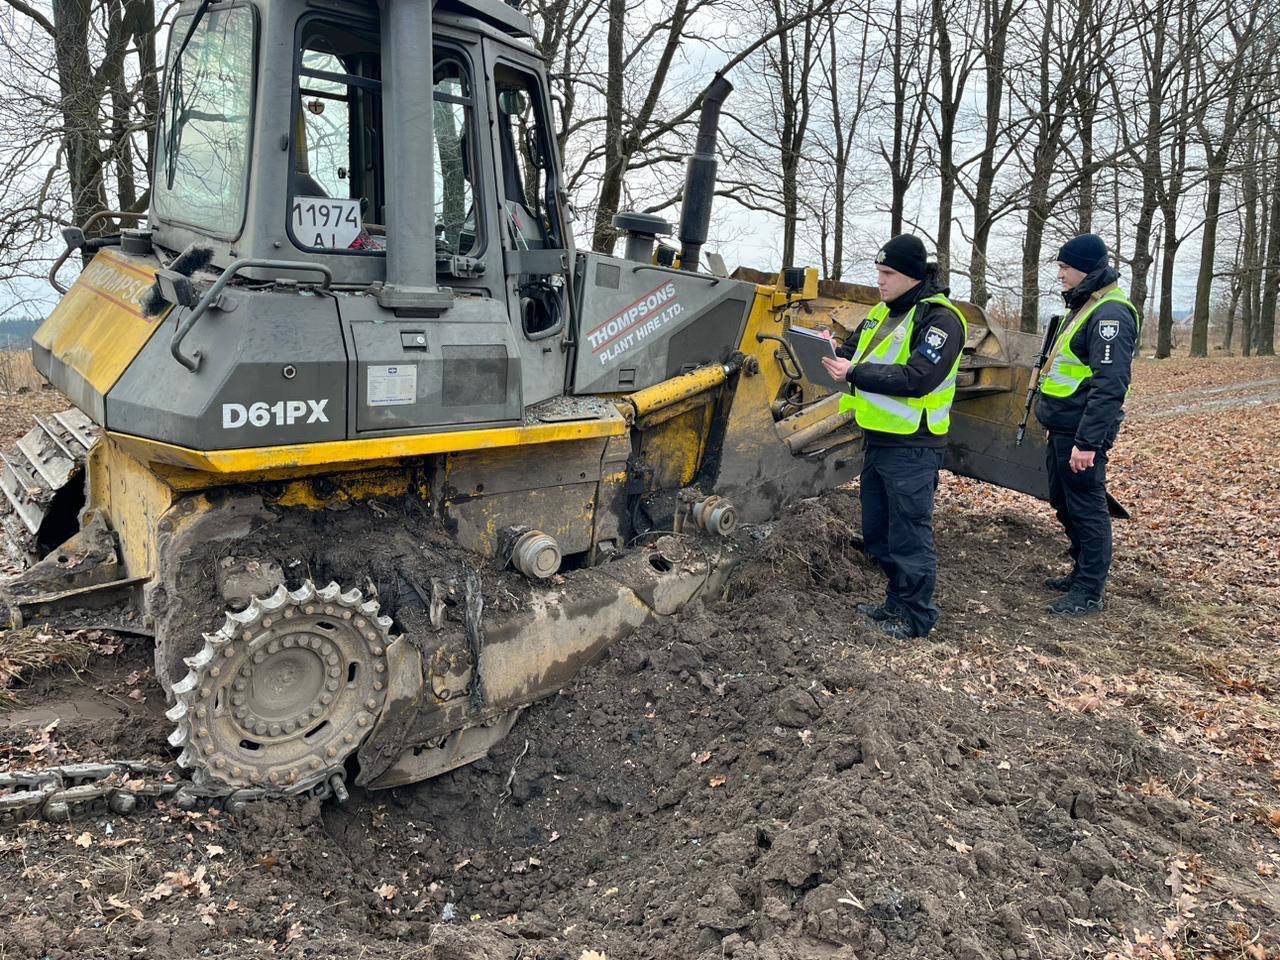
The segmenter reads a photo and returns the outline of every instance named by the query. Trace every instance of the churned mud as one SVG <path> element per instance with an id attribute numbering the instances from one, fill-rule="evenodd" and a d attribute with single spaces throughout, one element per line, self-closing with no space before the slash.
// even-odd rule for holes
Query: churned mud
<path id="1" fill-rule="evenodd" d="M 170 811 L 61 824 L 29 823 L 0 830 L 0 958 L 128 957 L 496 958 L 908 958 L 1225 957 L 1265 960 L 1280 956 L 1280 692 L 1275 581 L 1248 571 L 1271 568 L 1280 539 L 1270 506 L 1249 506 L 1248 491 L 1276 485 L 1274 459 L 1223 455 L 1221 433 L 1205 433 L 1203 417 L 1223 410 L 1172 411 L 1186 396 L 1136 405 L 1115 463 L 1116 491 L 1136 514 L 1121 530 L 1108 616 L 1067 625 L 1048 618 L 1042 578 L 1059 570 L 1063 543 L 1046 508 L 1027 499 L 947 477 L 937 506 L 943 621 L 926 643 L 883 643 L 853 608 L 882 589 L 882 578 L 857 547 L 856 489 L 802 503 L 774 524 L 739 531 L 743 562 L 727 592 L 626 640 L 554 697 L 530 709 L 489 758 L 431 782 L 336 803 L 264 804 L 240 816 Z M 89 759 L 168 757 L 163 705 L 144 640 L 122 639 L 78 672 L 56 667 L 23 681 L 0 714 L 0 763 L 12 768 Z M 1197 390 L 1275 379 L 1275 364 L 1217 364 L 1220 382 L 1166 383 L 1146 366 L 1139 387 Z M 1236 435 L 1263 441 L 1277 407 L 1236 405 Z M 1200 507 L 1202 484 L 1220 492 Z"/>

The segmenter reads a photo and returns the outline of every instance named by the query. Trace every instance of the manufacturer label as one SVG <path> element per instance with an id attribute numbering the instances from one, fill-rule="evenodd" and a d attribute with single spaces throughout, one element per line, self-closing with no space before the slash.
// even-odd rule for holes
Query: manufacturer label
<path id="1" fill-rule="evenodd" d="M 403 405 L 417 402 L 417 364 L 398 364 L 397 365 L 379 366 L 370 365 L 367 369 L 367 406 L 377 406 Z"/>
<path id="2" fill-rule="evenodd" d="M 222 404 L 222 429 L 237 429 L 245 427 L 290 426 L 300 423 L 329 423 L 325 409 L 329 399 L 316 400 L 283 400 L 272 403 L 261 401 L 248 404 L 226 403 Z"/>

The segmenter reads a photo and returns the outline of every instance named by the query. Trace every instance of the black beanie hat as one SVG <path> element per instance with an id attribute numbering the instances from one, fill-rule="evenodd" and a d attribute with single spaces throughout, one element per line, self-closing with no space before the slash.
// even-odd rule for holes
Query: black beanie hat
<path id="1" fill-rule="evenodd" d="M 893 238 L 882 247 L 876 258 L 876 265 L 887 267 L 915 280 L 924 280 L 927 274 L 927 257 L 923 242 L 913 235 L 903 234 Z"/>
<path id="2" fill-rule="evenodd" d="M 1104 240 L 1096 234 L 1084 234 L 1071 239 L 1060 248 L 1057 260 L 1084 273 L 1088 274 L 1108 264 L 1109 254 Z"/>

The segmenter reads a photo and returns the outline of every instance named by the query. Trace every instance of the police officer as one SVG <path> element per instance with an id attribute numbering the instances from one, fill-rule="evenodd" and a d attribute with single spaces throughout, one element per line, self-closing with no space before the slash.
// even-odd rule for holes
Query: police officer
<path id="1" fill-rule="evenodd" d="M 967 334 L 966 318 L 947 298 L 948 290 L 937 283 L 936 267 L 927 263 L 924 245 L 916 236 L 900 235 L 887 242 L 876 257 L 877 283 L 882 299 L 833 358 L 823 360 L 831 377 L 849 381 L 853 395 L 842 397 L 840 410 L 852 409 L 864 436 L 864 461 L 859 485 L 864 541 L 868 553 L 877 560 L 889 580 L 882 604 L 860 604 L 858 608 L 891 638 L 926 637 L 940 615 L 933 601 L 937 563 L 932 527 L 933 501 L 945 450 L 957 370 Z"/>
<path id="2" fill-rule="evenodd" d="M 1041 376 L 1036 416 L 1049 433 L 1046 455 L 1051 503 L 1067 534 L 1073 566 L 1069 575 L 1045 581 L 1048 587 L 1065 593 L 1047 608 L 1056 615 L 1081 616 L 1104 609 L 1104 588 L 1112 556 L 1112 530 L 1105 483 L 1108 453 L 1119 431 L 1141 324 L 1138 311 L 1118 287 L 1105 242 L 1097 235 L 1086 233 L 1061 246 L 1057 261 L 1068 312 Z"/>

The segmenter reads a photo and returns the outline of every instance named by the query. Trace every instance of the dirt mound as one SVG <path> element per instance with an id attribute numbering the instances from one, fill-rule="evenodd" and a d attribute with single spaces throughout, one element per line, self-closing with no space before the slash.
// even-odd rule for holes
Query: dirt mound
<path id="1" fill-rule="evenodd" d="M 26 827 L 0 839 L 0 951 L 14 958 L 112 956 L 527 958 L 619 958 L 1067 957 L 1116 948 L 1136 936 L 1203 949 L 1280 927 L 1280 902 L 1258 871 L 1280 847 L 1218 777 L 1203 777 L 1197 761 L 1115 712 L 1053 707 L 984 666 L 988 688 L 947 676 L 953 657 L 977 659 L 983 641 L 972 625 L 992 622 L 969 604 L 976 555 L 993 572 L 1024 546 L 1037 521 L 941 508 L 942 602 L 950 614 L 933 645 L 886 646 L 856 617 L 854 602 L 879 594 L 883 581 L 854 544 L 855 505 L 840 493 L 801 505 L 773 525 L 741 531 L 744 559 L 727 595 L 628 638 L 557 697 L 533 707 L 490 758 L 435 781 L 387 793 L 359 795 L 347 806 L 288 803 L 261 806 L 240 817 L 182 813 Z M 85 692 L 126 706 L 111 724 L 74 721 L 28 738 L 40 763 L 159 747 L 165 728 L 151 706 L 128 699 L 144 671 L 132 646 L 113 669 L 84 679 Z M 1016 649 L 1050 660 L 1072 636 L 1036 625 L 1024 577 L 980 594 L 984 610 L 999 609 Z M 1034 549 L 1037 574 L 1054 551 L 1047 541 Z"/>

